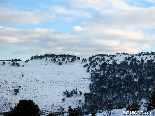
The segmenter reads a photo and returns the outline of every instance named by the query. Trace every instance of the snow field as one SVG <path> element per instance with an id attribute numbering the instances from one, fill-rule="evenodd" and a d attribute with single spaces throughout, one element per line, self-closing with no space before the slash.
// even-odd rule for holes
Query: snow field
<path id="1" fill-rule="evenodd" d="M 13 107 L 22 99 L 30 99 L 34 101 L 39 107 L 41 109 L 43 109 L 49 111 L 55 111 L 55 112 L 62 107 L 67 111 L 68 107 L 69 106 L 76 107 L 82 105 L 79 102 L 80 99 L 84 104 L 84 95 L 79 96 L 79 92 L 80 90 L 83 94 L 89 92 L 89 85 L 90 81 L 88 81 L 89 76 L 90 76 L 83 67 L 83 65 L 80 61 L 76 61 L 73 63 L 69 63 L 61 65 L 61 66 L 55 63 L 49 61 L 41 60 L 32 60 L 27 63 L 21 62 L 17 62 L 21 65 L 24 65 L 24 67 L 9 66 L 11 65 L 10 63 L 9 65 L 7 61 L 5 65 L 0 65 L 0 86 L 1 84 L 0 91 L 0 105 L 5 107 L 0 109 L 2 111 L 9 111 L 9 106 Z M 68 98 L 62 93 L 66 91 L 66 90 L 71 91 L 77 88 L 78 94 Z M 14 95 L 14 89 L 16 89 L 19 88 L 19 93 L 16 95 Z M 65 98 L 65 101 L 62 101 L 63 98 Z M 23 73 L 24 77 L 21 77 Z"/>

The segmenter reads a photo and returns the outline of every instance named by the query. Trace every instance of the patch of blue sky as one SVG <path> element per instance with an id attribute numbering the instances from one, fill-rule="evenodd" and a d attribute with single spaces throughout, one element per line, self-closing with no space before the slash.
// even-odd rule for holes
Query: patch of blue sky
<path id="1" fill-rule="evenodd" d="M 84 12 L 86 12 L 90 14 L 91 15 L 96 15 L 100 13 L 101 12 L 95 9 L 87 8 L 89 9 L 85 9 Z"/>
<path id="2" fill-rule="evenodd" d="M 70 5 L 66 2 L 59 1 L 53 0 L 43 0 L 45 1 L 41 0 L 36 0 L 38 1 L 34 0 L 25 0 L 27 1 L 23 0 L 2 0 L 0 3 L 1 4 L 4 6 L 11 6 L 18 10 L 23 11 L 32 11 L 37 10 L 46 11 L 49 7 L 54 6 L 63 6 L 67 7 Z"/>
<path id="3" fill-rule="evenodd" d="M 51 25 L 46 25 L 45 29 L 46 28 L 50 29 L 48 28 L 53 29 L 54 29 L 58 32 L 62 33 L 66 33 L 70 31 L 74 26 L 81 26 L 83 22 L 83 18 L 79 18 L 74 21 L 76 22 L 71 23 L 73 22 L 69 22 L 65 21 L 65 17 L 61 17 L 61 18 L 55 20 L 54 23 L 49 24 Z"/>
<path id="4" fill-rule="evenodd" d="M 152 7 L 154 7 L 154 4 L 150 2 L 149 2 L 146 0 L 131 0 L 127 1 L 128 4 L 132 6 L 139 7 L 147 8 Z"/>
<path id="5" fill-rule="evenodd" d="M 155 28 L 153 29 L 148 28 L 146 29 L 142 29 L 142 30 L 145 34 L 154 35 L 155 35 Z"/>
<path id="6" fill-rule="evenodd" d="M 28 51 L 32 48 L 33 50 L 34 46 L 23 46 L 19 45 L 21 46 L 17 45 L 14 44 L 13 47 L 14 49 L 10 51 L 10 54 L 12 54 L 12 57 L 9 58 L 15 58 L 19 59 L 19 58 L 24 61 L 28 59 L 31 59 L 29 58 L 33 55 L 37 55 L 36 54 L 30 53 L 23 53 L 25 52 L 21 53 L 23 52 L 18 53 L 18 51 L 23 50 L 24 51 Z M 16 53 L 16 51 L 17 51 L 17 52 Z"/>
<path id="7" fill-rule="evenodd" d="M 86 12 L 93 13 L 98 13 L 98 11 L 94 9 L 92 9 L 88 8 L 90 9 L 85 9 Z"/>
<path id="8" fill-rule="evenodd" d="M 0 3 L 5 7 L 8 6 L 6 7 L 10 6 L 13 7 L 18 10 L 22 10 L 22 11 L 26 10 L 26 11 L 30 10 L 30 7 L 34 8 L 35 4 L 35 1 L 33 1 L 29 2 L 29 0 L 25 2 L 24 0 L 4 0 Z"/>
<path id="9" fill-rule="evenodd" d="M 4 55 L 0 56 L 0 59 L 6 59 L 17 58 L 17 56 L 12 54 L 13 51 L 17 49 L 19 49 L 19 47 L 17 47 L 17 45 L 4 44 L 2 45 L 6 48 L 3 50 L 1 50 L 1 54 L 2 54 Z M 8 49 L 8 47 L 9 47 L 9 48 Z M 9 49 L 10 48 L 12 49 Z"/>
<path id="10" fill-rule="evenodd" d="M 66 1 L 68 0 L 63 0 L 65 1 L 61 0 L 60 1 L 58 0 L 51 0 L 52 2 L 52 4 L 50 5 L 55 6 L 53 5 L 58 6 L 60 6 L 68 8 L 70 8 L 70 3 Z"/>

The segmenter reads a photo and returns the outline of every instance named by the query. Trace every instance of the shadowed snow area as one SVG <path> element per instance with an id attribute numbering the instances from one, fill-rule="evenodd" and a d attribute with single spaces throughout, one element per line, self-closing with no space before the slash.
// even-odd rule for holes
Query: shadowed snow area
<path id="1" fill-rule="evenodd" d="M 45 61 L 45 59 L 41 60 L 31 60 L 27 63 L 20 61 L 17 62 L 22 66 L 18 67 L 16 66 L 11 66 L 11 62 L 7 61 L 6 61 L 4 67 L 1 60 L 0 67 L 0 111 L 8 111 L 10 110 L 10 106 L 13 107 L 22 99 L 30 99 L 34 101 L 39 107 L 42 111 L 42 109 L 50 111 L 58 111 L 56 110 L 61 108 L 59 107 L 65 108 L 65 112 L 67 110 L 69 105 L 70 106 L 74 107 L 81 106 L 83 102 L 84 103 L 84 95 L 83 94 L 88 92 L 89 92 L 89 85 L 90 81 L 88 79 L 91 75 L 85 71 L 87 70 L 83 67 L 83 63 L 80 61 L 75 60 L 77 61 L 62 64 L 62 65 L 57 64 L 50 61 Z M 77 88 L 77 89 L 78 94 L 76 96 L 75 94 L 71 97 L 67 98 L 64 94 L 63 92 L 67 91 L 71 91 Z M 14 89 L 19 89 L 19 93 L 15 94 Z M 82 95 L 79 94 L 79 90 L 83 93 Z M 63 98 L 65 98 L 65 101 L 62 101 Z M 79 102 L 79 100 L 82 101 L 82 102 Z M 22 78 L 22 74 L 24 75 Z"/>

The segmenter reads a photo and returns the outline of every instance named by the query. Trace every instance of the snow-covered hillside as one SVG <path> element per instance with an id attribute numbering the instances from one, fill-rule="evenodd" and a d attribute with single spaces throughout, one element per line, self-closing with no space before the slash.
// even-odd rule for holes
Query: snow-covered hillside
<path id="1" fill-rule="evenodd" d="M 85 71 L 87 70 L 83 67 L 83 63 L 79 60 L 77 60 L 72 63 L 73 62 L 64 63 L 61 65 L 52 62 L 44 58 L 45 59 L 35 60 L 30 60 L 30 61 L 26 63 L 21 61 L 19 62 L 20 66 L 11 66 L 11 61 L 9 64 L 9 61 L 5 61 L 5 65 L 3 66 L 2 60 L 0 63 L 0 112 L 9 111 L 10 106 L 13 107 L 22 99 L 30 99 L 34 101 L 39 107 L 42 110 L 54 111 L 57 112 L 60 107 L 64 108 L 66 112 L 69 106 L 75 107 L 80 106 L 84 103 L 84 93 L 89 92 L 89 85 L 90 81 L 88 79 L 90 75 Z M 75 94 L 71 97 L 66 97 L 63 92 L 68 91 L 76 90 L 77 87 L 77 89 L 78 95 Z M 19 89 L 19 94 L 18 92 L 15 96 L 15 89 Z M 80 90 L 83 94 L 81 96 L 79 93 Z M 65 98 L 64 102 L 62 99 Z M 21 76 L 24 75 L 23 77 Z"/>
<path id="2" fill-rule="evenodd" d="M 32 100 L 39 106 L 40 110 L 45 110 L 49 112 L 54 112 L 67 111 L 69 106 L 73 108 L 82 107 L 84 111 L 90 113 L 91 107 L 96 105 L 97 110 L 106 108 L 102 106 L 102 103 L 106 103 L 109 99 L 113 101 L 114 107 L 112 108 L 117 108 L 119 105 L 125 108 L 128 105 L 130 105 L 135 102 L 139 104 L 142 99 L 146 99 L 149 91 L 153 89 L 155 81 L 155 51 L 150 53 L 129 54 L 123 53 L 118 53 L 114 55 L 99 54 L 88 58 L 83 58 L 77 57 L 73 55 L 60 55 L 48 54 L 37 56 L 33 56 L 28 60 L 26 62 L 22 61 L 0 61 L 0 112 L 6 112 L 10 111 L 10 107 L 14 107 L 21 99 L 28 99 Z M 124 115 L 123 110 L 114 110 L 112 116 L 119 116 Z M 103 115 L 104 113 L 96 114 L 99 115 Z"/>

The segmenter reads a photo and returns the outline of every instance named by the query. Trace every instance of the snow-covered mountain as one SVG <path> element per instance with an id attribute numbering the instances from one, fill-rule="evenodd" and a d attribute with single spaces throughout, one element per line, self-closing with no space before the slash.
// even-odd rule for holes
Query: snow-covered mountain
<path id="1" fill-rule="evenodd" d="M 75 60 L 74 62 L 70 62 L 66 63 L 67 59 L 63 61 L 61 66 L 58 62 L 52 62 L 49 58 L 45 57 L 47 58 L 37 59 L 39 60 L 34 59 L 27 62 L 19 61 L 1 61 L 0 64 L 0 112 L 9 111 L 10 107 L 14 107 L 21 99 L 30 99 L 34 101 L 39 107 L 40 109 L 49 111 L 53 111 L 57 112 L 60 108 L 64 108 L 66 112 L 69 106 L 75 107 L 80 106 L 84 103 L 84 96 L 83 94 L 89 92 L 89 86 L 90 80 L 87 79 L 90 77 L 90 74 L 86 72 L 86 71 L 81 60 Z M 77 88 L 77 94 L 78 95 L 74 94 L 70 97 L 66 97 L 66 96 L 63 92 L 69 91 L 67 92 L 73 91 L 74 88 L 75 92 Z M 56 60 L 61 60 L 61 58 L 57 58 Z M 82 95 L 81 96 L 79 91 L 81 91 Z M 12 62 L 15 62 L 15 65 L 11 65 L 14 63 Z M 17 62 L 20 66 L 16 65 Z M 5 62 L 5 64 L 2 63 Z M 69 58 L 68 61 L 70 60 Z M 19 89 L 19 94 L 18 92 Z"/>
<path id="2" fill-rule="evenodd" d="M 81 107 L 85 104 L 89 106 L 88 104 L 92 102 L 91 100 L 95 100 L 94 97 L 95 95 L 97 106 L 99 101 L 101 97 L 107 97 L 121 103 L 123 102 L 128 103 L 135 101 L 132 99 L 138 99 L 138 101 L 143 98 L 143 94 L 136 90 L 137 85 L 140 85 L 140 79 L 144 77 L 140 77 L 140 72 L 148 81 L 148 83 L 143 83 L 150 86 L 145 88 L 147 92 L 149 87 L 150 90 L 155 85 L 150 85 L 155 82 L 154 76 L 155 62 L 155 52 L 148 53 L 142 52 L 144 53 L 134 54 L 118 53 L 114 55 L 99 54 L 88 58 L 84 58 L 78 57 L 71 55 L 59 55 L 49 54 L 32 56 L 30 59 L 24 62 L 16 59 L 14 60 L 1 60 L 0 63 L 0 112 L 5 112 L 10 111 L 10 107 L 14 107 L 21 99 L 30 99 L 34 101 L 38 105 L 41 110 L 45 110 L 54 112 L 58 112 L 61 110 L 67 111 L 68 107 L 71 106 L 74 108 Z M 134 98 L 130 97 L 132 93 L 133 95 L 133 91 L 128 92 L 129 85 L 122 81 L 127 80 L 127 79 L 133 83 L 132 87 L 135 87 L 134 94 L 141 94 L 141 96 L 134 95 Z M 125 93 L 121 96 L 118 92 L 127 92 L 128 94 Z M 140 71 L 146 71 L 145 73 L 141 73 Z M 132 78 L 128 79 L 129 75 Z M 150 70 L 144 70 L 148 68 Z M 87 102 L 84 100 L 87 99 Z M 121 97 L 118 99 L 116 98 Z M 125 101 L 128 100 L 128 102 Z"/>

